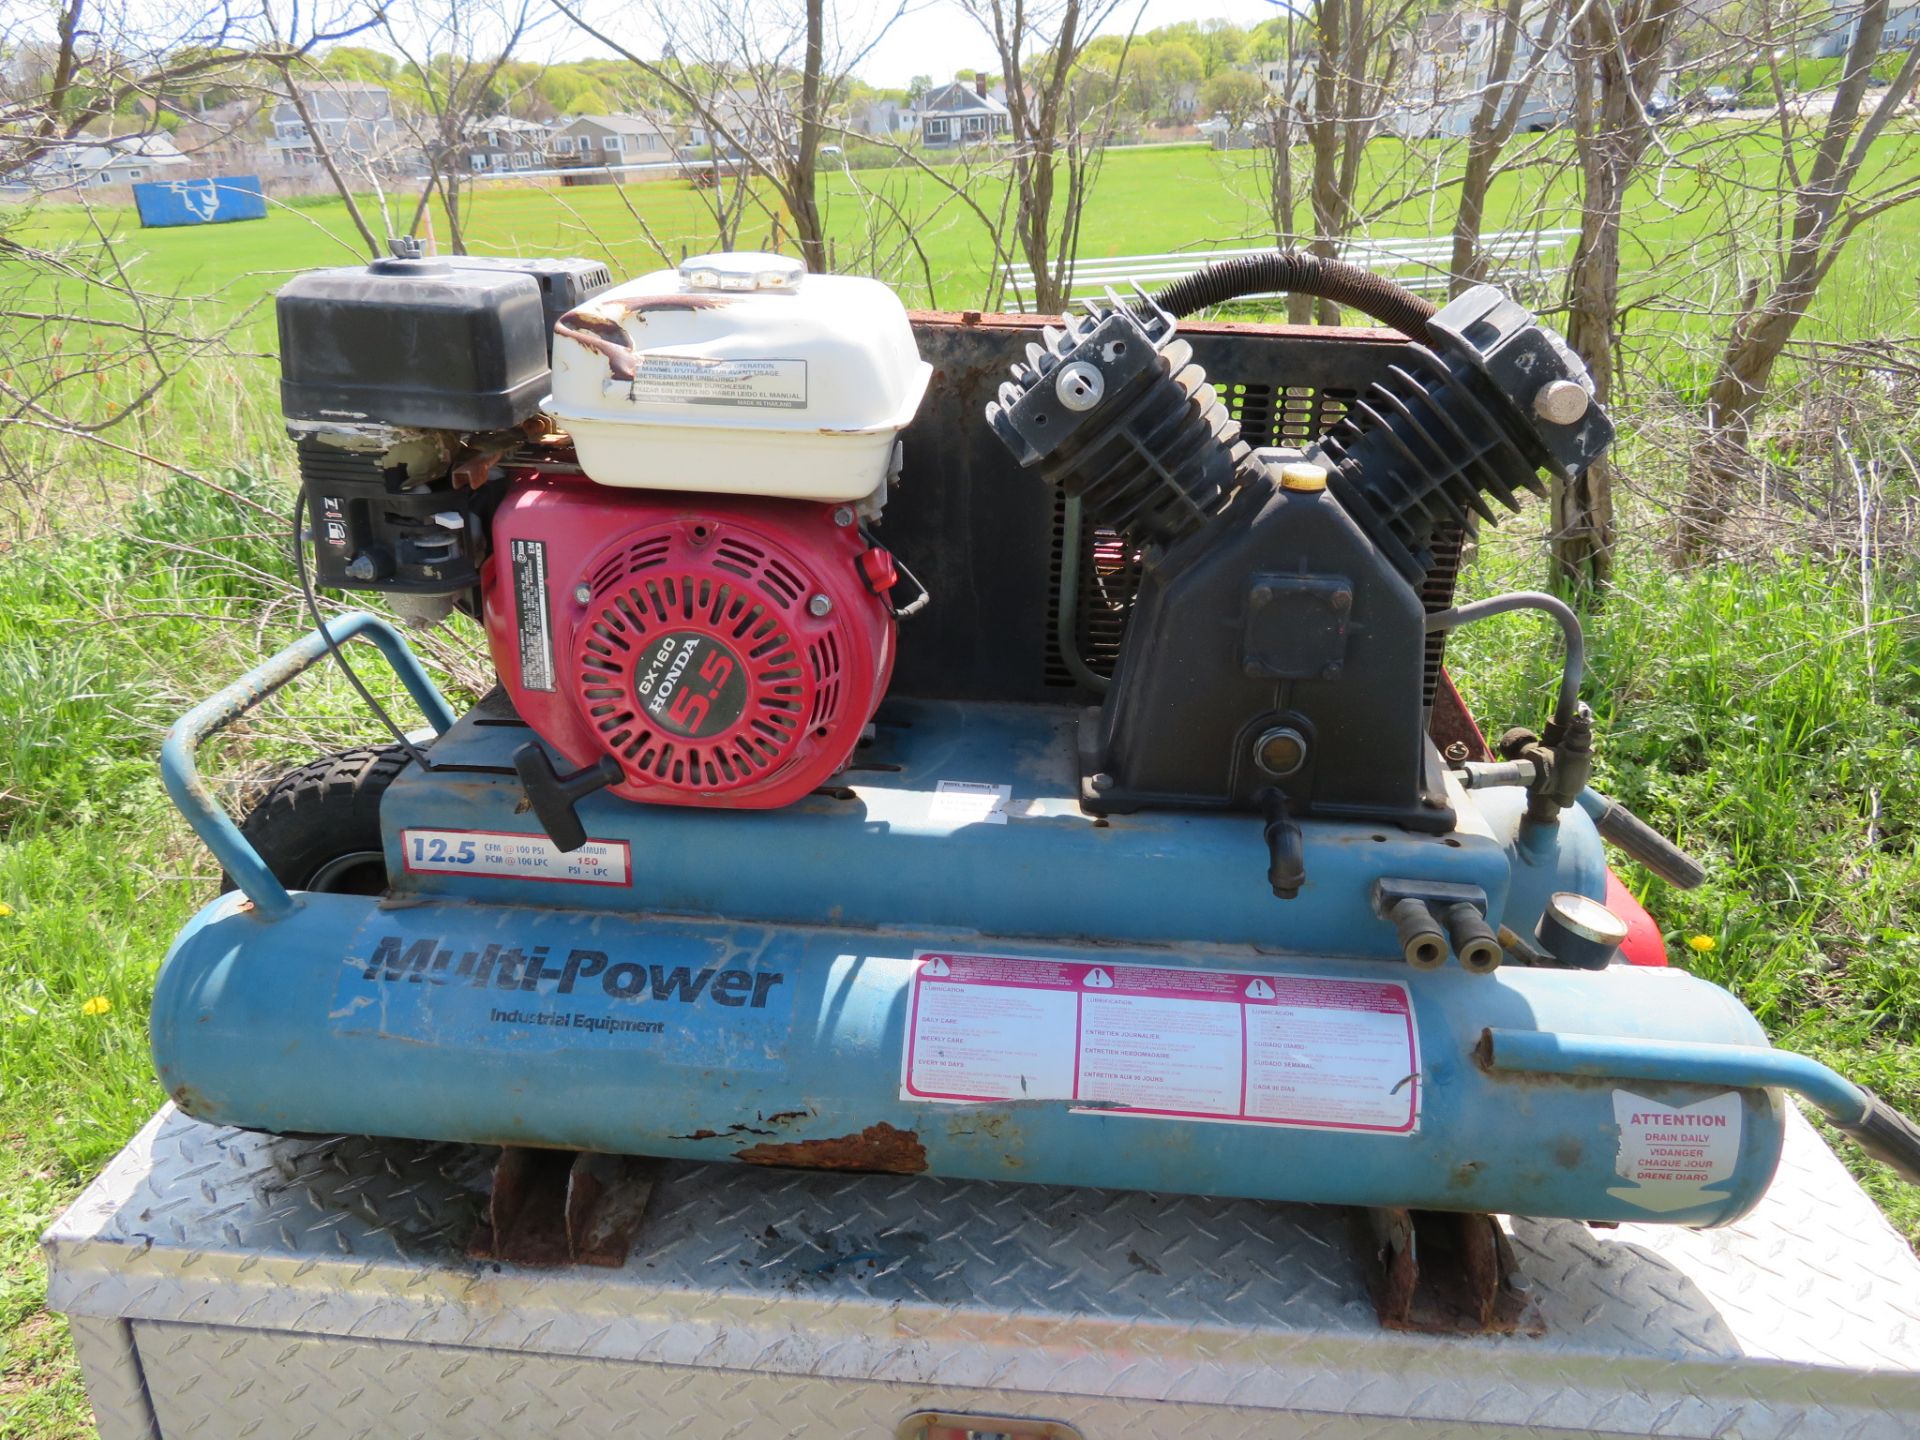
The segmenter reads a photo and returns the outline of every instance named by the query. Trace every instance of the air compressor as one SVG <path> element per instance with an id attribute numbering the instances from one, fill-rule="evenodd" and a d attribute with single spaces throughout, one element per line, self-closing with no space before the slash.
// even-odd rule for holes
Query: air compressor
<path id="1" fill-rule="evenodd" d="M 909 315 L 885 285 L 762 254 L 705 255 L 620 286 L 592 262 L 405 258 L 297 277 L 279 295 L 283 408 L 301 468 L 295 546 L 314 589 L 376 592 L 416 624 L 464 613 L 483 633 L 498 684 L 457 716 L 391 624 L 359 611 L 332 620 L 183 718 L 166 741 L 162 773 L 232 883 L 178 937 L 157 980 L 151 1031 L 157 1073 L 182 1110 L 221 1125 L 1422 1209 L 1709 1225 L 1737 1220 L 1764 1193 L 1781 1151 L 1784 1091 L 1798 1091 L 1908 1180 L 1920 1179 L 1920 1132 L 1874 1096 L 1814 1062 L 1776 1050 L 1729 992 L 1664 964 L 1602 850 L 1610 841 L 1674 884 L 1698 883 L 1697 865 L 1590 783 L 1595 740 L 1577 615 L 1531 591 L 1457 605 L 1452 580 L 1472 529 L 1600 456 L 1614 435 L 1578 357 L 1517 302 L 1483 285 L 1440 307 L 1346 264 L 1284 253 L 1238 262 L 1042 324 Z M 380 648 L 433 731 L 327 757 L 285 776 L 237 827 L 197 777 L 195 748 L 275 688 L 362 637 Z M 1247 438 L 1252 390 L 1211 384 L 1182 322 L 1201 307 L 1276 289 L 1325 295 L 1386 322 L 1366 383 L 1328 397 L 1296 434 Z M 1550 718 L 1487 747 L 1459 710 L 1442 664 L 1451 630 L 1519 610 L 1544 612 L 1562 634 L 1563 670 Z M 1109 652 L 1101 674 L 1079 640 L 1096 607 Z M 1009 372 L 983 405 L 979 355 Z M 1322 339 L 1281 336 L 1306 367 Z"/>

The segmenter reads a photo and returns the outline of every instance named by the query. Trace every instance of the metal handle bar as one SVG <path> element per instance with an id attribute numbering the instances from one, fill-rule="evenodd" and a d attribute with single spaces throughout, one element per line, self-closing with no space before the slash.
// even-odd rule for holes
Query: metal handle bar
<path id="1" fill-rule="evenodd" d="M 455 723 L 454 713 L 400 633 L 380 617 L 361 610 L 328 620 L 323 630 L 313 630 L 184 715 L 171 728 L 161 749 L 161 772 L 169 797 L 263 919 L 275 921 L 293 912 L 296 902 L 205 786 L 196 766 L 196 751 L 204 743 L 350 638 L 366 638 L 379 650 L 436 733 L 444 734 Z"/>
<path id="2" fill-rule="evenodd" d="M 1781 1088 L 1803 1095 L 1870 1155 L 1884 1163 L 1909 1184 L 1920 1185 L 1920 1129 L 1876 1095 L 1813 1059 L 1765 1047 L 1588 1036 L 1491 1028 L 1483 1033 L 1479 1059 L 1490 1070 L 1562 1076 L 1694 1083 L 1743 1088 Z"/>

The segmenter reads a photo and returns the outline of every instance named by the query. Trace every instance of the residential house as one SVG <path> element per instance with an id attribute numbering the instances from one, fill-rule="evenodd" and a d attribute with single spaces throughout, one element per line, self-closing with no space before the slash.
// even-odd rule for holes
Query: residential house
<path id="1" fill-rule="evenodd" d="M 645 113 L 610 115 L 580 115 L 554 125 L 546 150 L 553 164 L 564 167 L 636 165 L 668 162 L 676 158 L 672 131 L 665 121 Z"/>
<path id="2" fill-rule="evenodd" d="M 763 99 L 753 93 L 741 91 L 715 97 L 704 106 L 704 114 L 696 113 L 687 126 L 686 150 L 702 152 L 707 158 L 740 159 L 743 147 L 761 155 L 777 150 L 783 130 L 790 136 L 799 128 L 794 117 L 785 109 L 785 101 L 777 92 Z"/>
<path id="3" fill-rule="evenodd" d="M 159 178 L 192 164 L 166 133 L 157 131 L 152 133 L 95 139 L 82 136 L 78 141 L 59 144 L 27 165 L 14 182 L 16 187 L 41 192 L 124 184 Z"/>
<path id="4" fill-rule="evenodd" d="M 1467 135 L 1490 82 L 1504 16 L 1494 9 L 1465 7 L 1426 15 L 1410 35 L 1400 68 L 1402 78 L 1382 117 L 1386 126 L 1407 138 Z M 1572 91 L 1571 68 L 1558 40 L 1532 70 L 1527 99 L 1519 124 L 1522 130 L 1550 129 L 1570 115 Z M 1522 13 L 1523 36 L 1516 47 L 1509 84 L 1528 74 L 1530 61 L 1549 16 L 1546 0 L 1536 0 Z"/>
<path id="5" fill-rule="evenodd" d="M 393 115 L 390 94 L 384 87 L 344 84 L 316 85 L 301 92 L 328 151 L 337 159 L 392 168 L 401 162 L 401 128 Z M 271 112 L 273 134 L 268 147 L 280 155 L 284 169 L 302 170 L 319 164 L 318 148 L 291 99 L 282 99 Z"/>
<path id="6" fill-rule="evenodd" d="M 475 173 L 526 171 L 545 167 L 552 134 L 551 125 L 506 115 L 499 115 L 471 121 L 467 128 L 465 155 L 467 168 Z"/>
<path id="7" fill-rule="evenodd" d="M 1851 49 L 1861 18 L 1861 7 L 1836 4 L 1832 29 L 1811 48 L 1815 57 L 1828 58 L 1843 56 Z M 1878 46 L 1882 52 L 1909 47 L 1920 34 L 1920 5 L 1894 3 L 1890 6 Z"/>
<path id="8" fill-rule="evenodd" d="M 1304 57 L 1297 56 L 1292 59 L 1283 58 L 1249 63 L 1241 67 L 1254 74 L 1263 81 L 1271 95 L 1286 95 L 1290 88 L 1297 94 L 1301 89 L 1301 68 Z"/>
<path id="9" fill-rule="evenodd" d="M 895 100 L 879 99 L 855 106 L 850 117 L 850 128 L 858 133 L 878 137 L 891 137 L 915 128 L 915 115 L 909 108 Z"/>
<path id="10" fill-rule="evenodd" d="M 929 91 L 922 98 L 914 113 L 918 121 L 922 143 L 931 149 L 986 141 L 1007 132 L 1011 124 L 1007 105 L 989 92 L 986 75 L 978 74 L 972 82 L 956 81 Z"/>

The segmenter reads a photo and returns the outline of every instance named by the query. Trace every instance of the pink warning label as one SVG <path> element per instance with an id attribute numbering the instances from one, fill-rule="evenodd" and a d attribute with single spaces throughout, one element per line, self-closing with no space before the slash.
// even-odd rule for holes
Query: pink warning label
<path id="1" fill-rule="evenodd" d="M 1420 1103 L 1418 1045 L 1409 993 L 1402 983 L 1144 966 L 1087 964 L 925 951 L 916 957 L 902 1083 L 902 1098 L 966 1102 L 1051 1099 L 1082 1103 L 1106 1113 L 1171 1116 L 1206 1121 L 1411 1134 L 1417 1129 Z"/>

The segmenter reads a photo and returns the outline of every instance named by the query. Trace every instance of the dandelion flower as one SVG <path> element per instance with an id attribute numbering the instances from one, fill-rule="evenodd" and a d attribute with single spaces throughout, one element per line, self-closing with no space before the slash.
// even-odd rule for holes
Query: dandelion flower
<path id="1" fill-rule="evenodd" d="M 12 916 L 14 912 L 12 907 L 4 902 L 0 902 L 0 919 L 6 918 Z"/>
<path id="2" fill-rule="evenodd" d="M 1704 954 L 1710 953 L 1717 949 L 1717 941 L 1712 935 L 1698 934 L 1691 937 L 1687 942 L 1688 946 L 1697 953 Z"/>
<path id="3" fill-rule="evenodd" d="M 95 995 L 84 1002 L 80 1009 L 83 1014 L 89 1016 L 98 1016 L 108 1013 L 112 1007 L 110 1000 L 103 995 Z"/>

